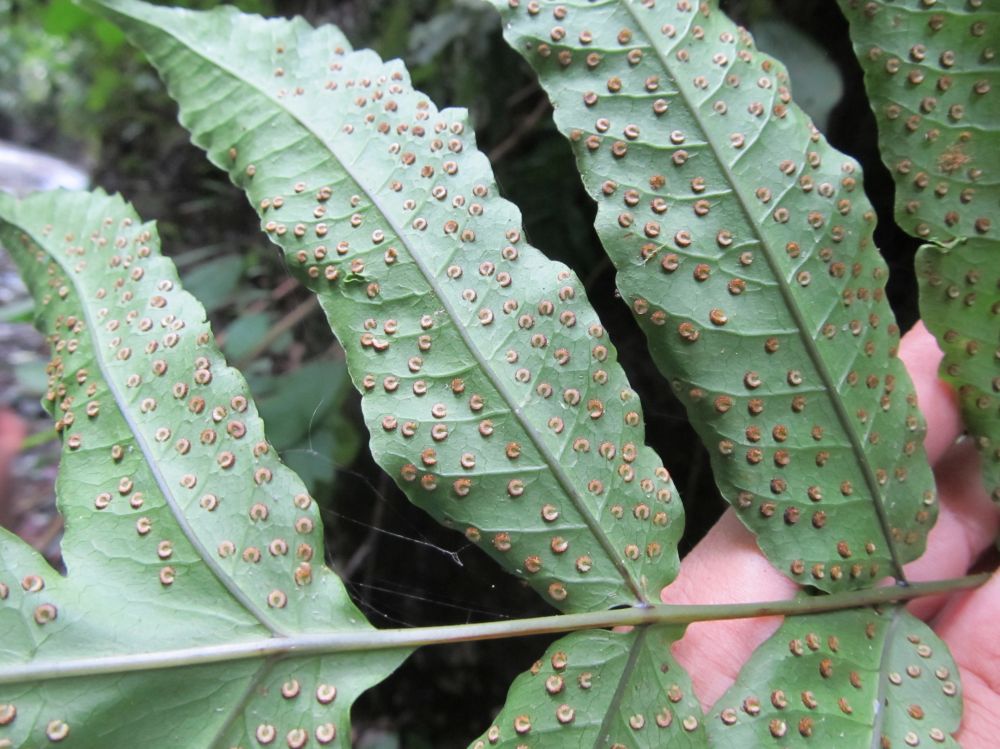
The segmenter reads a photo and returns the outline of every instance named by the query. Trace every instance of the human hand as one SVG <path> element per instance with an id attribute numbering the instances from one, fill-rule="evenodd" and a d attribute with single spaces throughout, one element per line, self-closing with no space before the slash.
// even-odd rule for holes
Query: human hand
<path id="1" fill-rule="evenodd" d="M 13 530 L 15 517 L 11 492 L 12 488 L 10 480 L 11 464 L 21 449 L 21 445 L 27 431 L 27 427 L 24 421 L 11 409 L 4 407 L 0 407 L 0 526 Z"/>
<path id="2" fill-rule="evenodd" d="M 962 427 L 954 395 L 936 376 L 942 355 L 933 338 L 920 322 L 901 340 L 900 355 L 913 379 L 928 426 L 925 446 L 937 480 L 941 510 L 924 555 L 904 568 L 910 582 L 964 576 L 995 539 L 1000 528 L 1000 513 L 983 488 L 978 456 L 971 441 L 955 444 Z M 995 574 L 989 582 L 977 589 L 945 597 L 919 599 L 908 606 L 912 612 L 929 622 L 949 647 L 961 673 L 965 705 L 959 740 L 966 749 L 993 747 L 1000 732 L 1000 639 L 992 635 L 1000 618 L 1000 575 Z M 705 603 L 704 591 L 713 590 L 713 603 L 741 603 L 792 598 L 798 587 L 773 567 L 760 552 L 751 534 L 729 510 L 685 559 L 678 579 L 660 594 L 664 604 Z M 706 709 L 715 703 L 732 684 L 751 653 L 779 627 L 780 617 L 693 623 L 673 651 L 677 659 L 691 674 L 695 692 Z"/>

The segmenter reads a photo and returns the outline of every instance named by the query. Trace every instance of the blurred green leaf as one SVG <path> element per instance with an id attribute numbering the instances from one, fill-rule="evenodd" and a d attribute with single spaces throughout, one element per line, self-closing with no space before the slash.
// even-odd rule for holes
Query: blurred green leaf
<path id="1" fill-rule="evenodd" d="M 237 361 L 243 358 L 253 350 L 259 341 L 267 332 L 273 320 L 273 313 L 266 312 L 238 316 L 226 329 L 222 345 L 222 349 L 230 361 Z"/>
<path id="2" fill-rule="evenodd" d="M 469 31 L 470 21 L 468 12 L 457 7 L 434 16 L 428 20 L 414 26 L 409 37 L 410 59 L 414 65 L 423 65 L 429 63 L 449 45 Z"/>
<path id="3" fill-rule="evenodd" d="M 46 33 L 65 38 L 69 38 L 86 30 L 99 41 L 104 52 L 112 52 L 125 42 L 124 33 L 112 23 L 96 17 L 81 8 L 71 0 L 51 0 L 44 11 L 42 27 Z"/>
<path id="4" fill-rule="evenodd" d="M 844 88 L 840 71 L 823 47 L 784 18 L 774 16 L 755 23 L 751 28 L 758 48 L 782 61 L 788 70 L 796 103 L 810 116 L 818 128 L 825 131 L 828 127 L 830 115 L 841 99 Z"/>
<path id="5" fill-rule="evenodd" d="M 379 30 L 380 29 L 379 39 L 376 45 L 376 49 L 383 58 L 388 59 L 403 56 L 406 52 L 411 33 L 412 11 L 410 0 L 396 0 L 380 16 Z"/>
<path id="6" fill-rule="evenodd" d="M 260 399 L 259 409 L 268 426 L 269 437 L 278 449 L 282 450 L 299 443 L 309 435 L 313 425 L 323 421 L 330 411 L 338 407 L 349 384 L 346 365 L 341 361 L 323 360 L 312 362 L 295 371 L 274 379 L 278 389 Z"/>
<path id="7" fill-rule="evenodd" d="M 242 276 L 243 261 L 240 256 L 234 254 L 223 256 L 196 266 L 184 274 L 183 278 L 185 286 L 191 294 L 200 300 L 207 312 L 211 313 L 224 305 L 235 291 Z"/>
<path id="8" fill-rule="evenodd" d="M 46 33 L 66 37 L 79 29 L 94 24 L 95 17 L 81 8 L 70 0 L 52 0 L 44 12 L 42 26 Z"/>
<path id="9" fill-rule="evenodd" d="M 103 68 L 96 71 L 93 81 L 88 91 L 86 103 L 89 110 L 93 112 L 101 111 L 106 107 L 113 96 L 120 92 L 122 77 L 117 71 L 109 68 Z"/>
<path id="10" fill-rule="evenodd" d="M 17 362 L 7 362 L 7 366 L 12 366 L 14 376 L 20 396 L 30 400 L 35 400 L 42 397 L 46 392 L 48 381 L 43 366 L 44 362 L 38 358 L 31 357 Z"/>
<path id="11" fill-rule="evenodd" d="M 329 431 L 319 431 L 309 439 L 280 452 L 283 462 L 298 474 L 311 492 L 316 495 L 320 486 L 331 486 L 335 478 L 336 469 L 341 463 L 334 459 L 333 455 L 337 446 L 337 440 Z"/>
<path id="12" fill-rule="evenodd" d="M 8 303 L 0 306 L 0 323 L 31 323 L 33 319 L 34 309 L 34 304 L 33 300 L 29 298 L 25 298 Z"/>
<path id="13" fill-rule="evenodd" d="M 318 485 L 332 483 L 336 467 L 349 464 L 361 446 L 362 438 L 357 428 L 343 413 L 344 400 L 352 391 L 345 364 L 342 360 L 327 359 L 312 362 L 293 372 L 272 378 L 265 386 L 265 394 L 259 400 L 259 410 L 268 425 L 269 437 L 287 465 L 297 472 L 312 492 L 316 492 Z"/>

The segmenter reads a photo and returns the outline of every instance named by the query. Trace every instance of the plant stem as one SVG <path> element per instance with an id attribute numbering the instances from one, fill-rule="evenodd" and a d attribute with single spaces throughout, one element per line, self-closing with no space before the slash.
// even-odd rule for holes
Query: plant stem
<path id="1" fill-rule="evenodd" d="M 989 572 L 953 579 L 783 600 L 743 604 L 662 605 L 494 622 L 402 629 L 369 629 L 292 635 L 164 651 L 27 663 L 0 669 L 0 685 L 28 683 L 55 679 L 142 671 L 266 657 L 299 657 L 351 652 L 402 649 L 425 646 L 623 626 L 663 624 L 683 625 L 701 621 L 747 618 L 776 615 L 795 616 L 905 601 L 915 598 L 978 587 L 990 578 Z"/>
<path id="2" fill-rule="evenodd" d="M 32 449 L 58 440 L 58 433 L 53 429 L 48 429 L 31 435 L 25 438 L 21 443 L 21 451 Z"/>
<path id="3" fill-rule="evenodd" d="M 495 165 L 518 146 L 526 135 L 531 132 L 542 118 L 552 109 L 548 97 L 542 94 L 535 107 L 525 116 L 518 121 L 516 125 L 506 138 L 498 144 L 487 154 L 491 163 Z M 532 91 L 538 91 L 537 86 Z"/>

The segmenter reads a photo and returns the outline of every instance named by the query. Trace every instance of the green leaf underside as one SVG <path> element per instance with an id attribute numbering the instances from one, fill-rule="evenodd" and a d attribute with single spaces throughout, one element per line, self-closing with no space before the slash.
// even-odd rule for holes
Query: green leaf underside
<path id="1" fill-rule="evenodd" d="M 403 657 L 399 652 L 238 661 L 221 668 L 192 661 L 176 668 L 118 674 L 114 669 L 72 679 L 58 678 L 59 664 L 80 655 L 121 658 L 197 646 L 225 645 L 310 632 L 370 630 L 338 579 L 324 564 L 319 511 L 297 477 L 280 463 L 267 441 L 243 377 L 227 366 L 213 341 L 202 306 L 181 288 L 174 265 L 159 253 L 157 232 L 116 195 L 59 192 L 38 194 L 20 202 L 0 196 L 0 240 L 13 255 L 36 301 L 37 323 L 54 349 L 45 404 L 57 418 L 63 446 L 56 492 L 66 528 L 61 547 L 68 574 L 63 578 L 21 540 L 5 532 L 0 539 L 0 667 L 27 669 L 19 683 L 0 686 L 0 747 L 36 747 L 59 741 L 62 747 L 231 747 L 273 735 L 291 747 L 306 743 L 350 746 L 349 707 L 363 690 L 390 674 Z"/>
<path id="2" fill-rule="evenodd" d="M 896 183 L 896 221 L 910 234 L 937 243 L 920 251 L 917 264 L 921 282 L 920 306 L 922 317 L 945 353 L 940 375 L 958 391 L 964 420 L 981 450 L 985 484 L 995 500 L 1000 501 L 1000 290 L 997 268 L 1000 261 L 1000 72 L 996 44 L 1000 26 L 1000 7 L 987 3 L 975 10 L 965 1 L 949 0 L 926 6 L 916 0 L 896 3 L 841 0 L 878 123 L 881 154 Z"/>
<path id="3" fill-rule="evenodd" d="M 937 339 L 944 353 L 940 374 L 957 392 L 965 423 L 976 441 L 982 455 L 984 482 L 994 501 L 1000 502 L 1000 369 L 1000 250 L 995 243 L 971 239 L 967 243 L 949 249 L 931 245 L 923 246 L 917 256 L 917 270 L 920 283 L 920 301 L 924 322 Z"/>
<path id="4" fill-rule="evenodd" d="M 642 412 L 578 279 L 562 265 L 549 261 L 523 241 L 517 208 L 499 197 L 487 160 L 475 147 L 464 110 L 441 111 L 412 88 L 401 62 L 384 63 L 372 52 L 350 52 L 334 30 L 240 16 L 221 11 L 200 14 L 159 9 L 126 0 L 100 2 L 104 14 L 121 24 L 159 69 L 195 142 L 247 192 L 269 237 L 283 248 L 291 271 L 317 292 L 334 331 L 345 348 L 352 377 L 361 392 L 374 456 L 414 501 L 444 523 L 459 530 L 565 611 L 580 611 L 656 599 L 660 588 L 675 577 L 682 510 L 669 476 L 653 452 L 645 448 Z"/>
<path id="5" fill-rule="evenodd" d="M 958 730 L 963 708 L 957 668 L 943 642 L 925 624 L 897 606 L 883 610 L 863 609 L 786 619 L 780 629 L 758 649 L 743 668 L 735 684 L 723 695 L 706 720 L 710 744 L 721 747 L 779 746 L 790 747 L 862 747 L 959 746 L 950 735 Z"/>
<path id="6" fill-rule="evenodd" d="M 869 585 L 921 554 L 937 511 L 932 478 L 922 446 L 924 426 L 907 373 L 896 357 L 899 332 L 884 294 L 887 269 L 872 241 L 873 211 L 863 195 L 858 164 L 832 149 L 790 99 L 787 75 L 779 63 L 754 49 L 751 38 L 709 2 L 526 2 L 493 0 L 504 16 L 506 39 L 535 67 L 555 106 L 555 121 L 572 143 L 586 188 L 598 203 L 597 231 L 618 271 L 617 284 L 647 335 L 653 357 L 671 381 L 710 452 L 718 485 L 772 562 L 796 581 L 832 590 Z"/>
<path id="7" fill-rule="evenodd" d="M 693 693 L 689 677 L 670 655 L 670 644 L 684 633 L 680 627 L 655 626 L 638 628 L 628 633 L 603 631 L 578 632 L 556 641 L 530 670 L 515 679 L 505 705 L 487 732 L 470 746 L 474 749 L 568 746 L 581 747 L 647 749 L 706 746 L 701 707 Z"/>

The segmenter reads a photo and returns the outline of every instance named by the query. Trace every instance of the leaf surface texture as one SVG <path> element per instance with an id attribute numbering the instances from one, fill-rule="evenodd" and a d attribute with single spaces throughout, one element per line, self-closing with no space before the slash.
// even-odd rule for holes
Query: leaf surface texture
<path id="1" fill-rule="evenodd" d="M 271 239 L 281 246 L 291 271 L 318 294 L 334 332 L 345 348 L 352 377 L 361 393 L 374 456 L 416 504 L 466 535 L 564 611 L 580 611 L 651 600 L 675 576 L 682 509 L 668 473 L 645 445 L 640 405 L 616 360 L 616 353 L 575 275 L 525 243 L 518 210 L 500 197 L 486 157 L 476 149 L 464 110 L 439 110 L 412 86 L 400 61 L 382 62 L 372 51 L 352 52 L 330 28 L 309 29 L 301 22 L 266 22 L 222 11 L 201 14 L 160 9 L 125 0 L 99 3 L 158 67 L 195 142 L 246 191 Z"/>
<path id="2" fill-rule="evenodd" d="M 917 261 L 921 315 L 945 354 L 939 374 L 956 389 L 966 424 L 981 451 L 985 486 L 996 501 L 1000 501 L 1000 71 L 996 43 L 1000 30 L 1000 7 L 995 2 L 971 3 L 947 0 L 929 6 L 918 2 L 853 2 L 841 0 L 878 124 L 881 156 L 895 179 L 896 220 L 906 232 L 931 242 L 920 250 Z"/>
<path id="3" fill-rule="evenodd" d="M 899 333 L 884 294 L 887 269 L 872 240 L 874 214 L 863 194 L 858 164 L 831 148 L 791 100 L 788 77 L 780 63 L 755 49 L 751 37 L 720 13 L 715 2 L 529 2 L 494 0 L 504 19 L 506 39 L 533 65 L 554 104 L 556 124 L 571 141 L 586 188 L 598 204 L 597 231 L 618 272 L 617 285 L 648 337 L 651 353 L 682 401 L 711 454 L 717 483 L 772 562 L 793 579 L 828 591 L 866 586 L 920 555 L 936 515 L 936 497 L 922 446 L 924 428 L 908 375 L 896 357 Z"/>
<path id="4" fill-rule="evenodd" d="M 734 684 L 715 706 L 706 721 L 711 745 L 722 747 L 786 746 L 791 747 L 838 746 L 851 747 L 958 746 L 951 736 L 959 727 L 962 705 L 957 667 L 944 643 L 925 624 L 901 608 L 895 607 L 879 612 L 867 609 L 788 618 L 776 633 L 755 651 Z"/>
<path id="5" fill-rule="evenodd" d="M 471 745 L 471 749 L 538 747 L 600 747 L 625 746 L 637 749 L 693 749 L 707 746 L 701 707 L 693 693 L 689 677 L 670 655 L 670 643 L 684 634 L 680 627 L 648 626 L 625 633 L 600 630 L 570 634 L 554 643 L 533 667 L 514 681 L 504 707 L 482 737 Z"/>
<path id="6" fill-rule="evenodd" d="M 13 255 L 36 300 L 37 322 L 53 349 L 46 400 L 63 442 L 57 493 L 66 528 L 61 548 L 68 575 L 62 577 L 22 541 L 3 531 L 0 542 L 0 746 L 140 747 L 225 747 L 278 741 L 288 746 L 350 746 L 349 708 L 357 695 L 393 671 L 404 655 L 400 652 L 352 653 L 314 657 L 248 656 L 220 665 L 212 660 L 227 648 L 258 641 L 265 647 L 308 633 L 372 631 L 323 559 L 322 528 L 317 508 L 297 476 L 282 464 L 270 446 L 242 375 L 228 367 L 215 345 L 202 306 L 181 288 L 173 263 L 160 254 L 157 231 L 116 195 L 59 192 L 37 194 L 19 203 L 0 195 L 0 240 Z M 145 664 L 164 654 L 159 668 Z"/>

